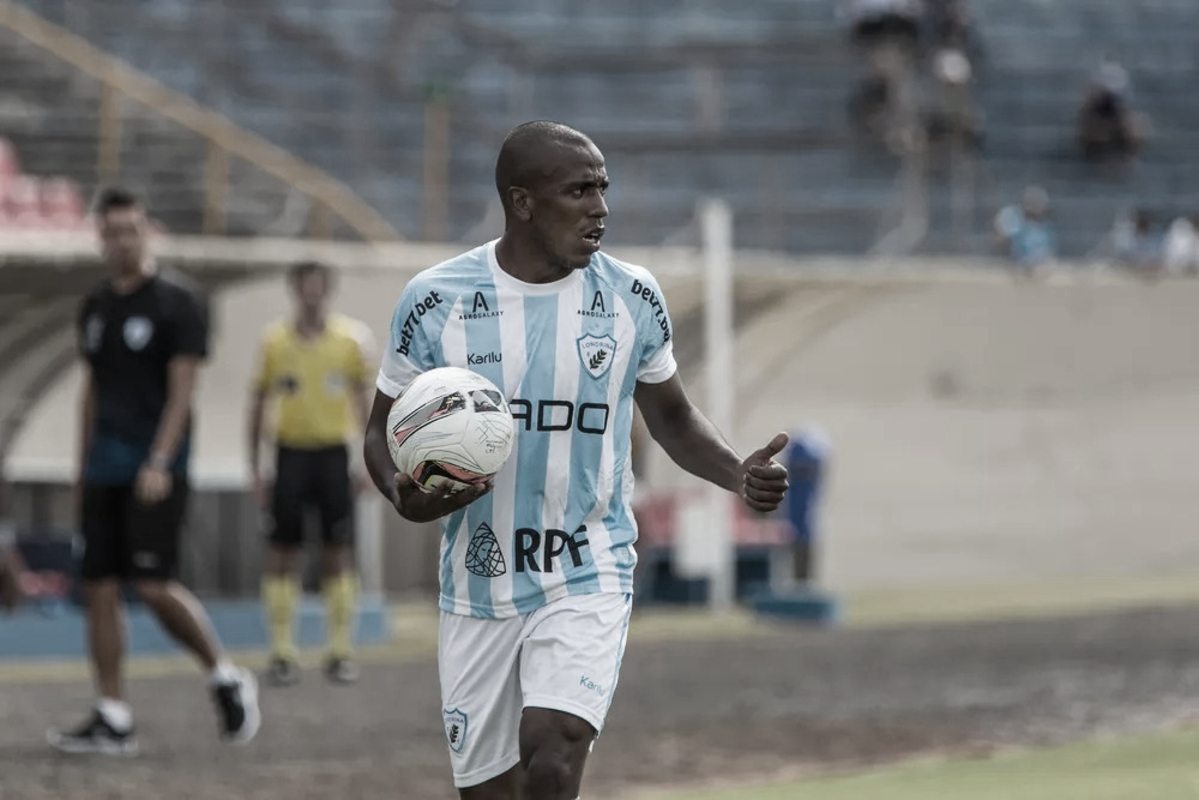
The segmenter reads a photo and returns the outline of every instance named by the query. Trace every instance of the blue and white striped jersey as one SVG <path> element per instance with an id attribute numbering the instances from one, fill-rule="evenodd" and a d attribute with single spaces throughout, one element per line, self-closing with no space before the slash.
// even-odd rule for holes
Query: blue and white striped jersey
<path id="1" fill-rule="evenodd" d="M 528 284 L 499 268 L 494 241 L 418 274 L 407 286 L 393 315 L 390 343 L 377 378 L 377 389 L 394 398 L 419 373 L 441 366 L 466 367 L 488 378 L 504 391 L 516 420 L 517 434 L 512 456 L 495 478 L 493 492 L 442 521 L 440 607 L 447 612 L 486 618 L 524 615 L 551 601 L 572 594 L 632 592 L 637 532 L 631 509 L 633 478 L 629 452 L 635 384 L 664 382 L 675 373 L 670 321 L 660 288 L 648 271 L 597 252 L 588 267 L 550 284 Z"/>

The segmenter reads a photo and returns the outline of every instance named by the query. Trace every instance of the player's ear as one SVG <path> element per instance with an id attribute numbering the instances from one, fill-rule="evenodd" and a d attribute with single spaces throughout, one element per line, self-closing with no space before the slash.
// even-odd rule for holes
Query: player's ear
<path id="1" fill-rule="evenodd" d="M 513 186 L 508 188 L 510 206 L 514 214 L 523 221 L 528 221 L 531 217 L 533 202 L 531 194 L 528 190 L 522 187 Z"/>

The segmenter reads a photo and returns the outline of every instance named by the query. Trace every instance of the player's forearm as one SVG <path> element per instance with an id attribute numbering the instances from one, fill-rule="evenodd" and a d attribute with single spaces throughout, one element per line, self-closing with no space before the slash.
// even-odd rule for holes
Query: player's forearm
<path id="1" fill-rule="evenodd" d="M 264 393 L 260 390 L 255 390 L 251 399 L 247 430 L 247 453 L 248 463 L 251 475 L 257 475 L 259 470 L 259 461 L 265 403 Z"/>
<path id="2" fill-rule="evenodd" d="M 187 359 L 180 363 L 172 362 L 168 367 L 168 389 L 166 402 L 150 452 L 150 462 L 161 469 L 169 469 L 176 457 L 189 422 L 194 392 L 197 363 L 191 359 Z"/>
<path id="3" fill-rule="evenodd" d="M 90 451 L 95 417 L 95 395 L 93 379 L 89 373 L 85 376 L 83 389 L 80 400 L 80 417 L 77 474 L 77 478 L 81 480 Z"/>
<path id="4" fill-rule="evenodd" d="M 391 457 L 387 442 L 387 417 L 392 400 L 381 392 L 376 391 L 375 398 L 369 415 L 364 426 L 363 458 L 372 481 L 381 493 L 395 506 L 398 496 L 395 481 L 396 469 Z"/>
<path id="5" fill-rule="evenodd" d="M 651 435 L 679 467 L 694 475 L 734 493 L 739 492 L 742 482 L 742 459 L 725 440 L 719 430 L 693 405 L 688 404 L 659 417 L 651 422 L 647 414 L 647 421 Z"/>
<path id="6" fill-rule="evenodd" d="M 376 487 L 392 505 L 396 505 L 398 497 L 394 483 L 396 470 L 387 445 L 385 435 L 385 428 L 368 422 L 364 437 L 363 455 L 369 476 Z"/>

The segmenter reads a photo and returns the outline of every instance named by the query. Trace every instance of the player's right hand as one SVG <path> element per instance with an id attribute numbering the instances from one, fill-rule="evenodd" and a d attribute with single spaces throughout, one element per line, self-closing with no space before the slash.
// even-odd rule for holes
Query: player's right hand
<path id="1" fill-rule="evenodd" d="M 467 506 L 490 491 L 493 485 L 490 480 L 458 491 L 446 488 L 424 491 L 409 475 L 402 473 L 396 473 L 394 479 L 396 494 L 393 504 L 402 517 L 414 522 L 427 522 L 439 519 Z"/>

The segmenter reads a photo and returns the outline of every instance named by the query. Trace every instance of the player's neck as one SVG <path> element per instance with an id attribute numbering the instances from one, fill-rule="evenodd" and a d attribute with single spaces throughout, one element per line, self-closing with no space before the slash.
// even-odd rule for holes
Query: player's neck
<path id="1" fill-rule="evenodd" d="M 313 338 L 323 333 L 326 327 L 327 315 L 323 310 L 314 312 L 305 311 L 301 310 L 298 315 L 295 324 L 295 329 L 302 338 Z"/>
<path id="2" fill-rule="evenodd" d="M 506 233 L 497 243 L 495 253 L 500 269 L 520 281 L 532 284 L 545 284 L 561 280 L 572 274 L 573 270 L 551 263 L 543 251 L 529 242 L 510 235 Z"/>
<path id="3" fill-rule="evenodd" d="M 110 280 L 110 285 L 117 294 L 130 294 L 138 289 L 155 276 L 157 272 L 157 264 L 148 258 L 135 268 L 131 269 L 121 268 L 116 269 Z"/>

